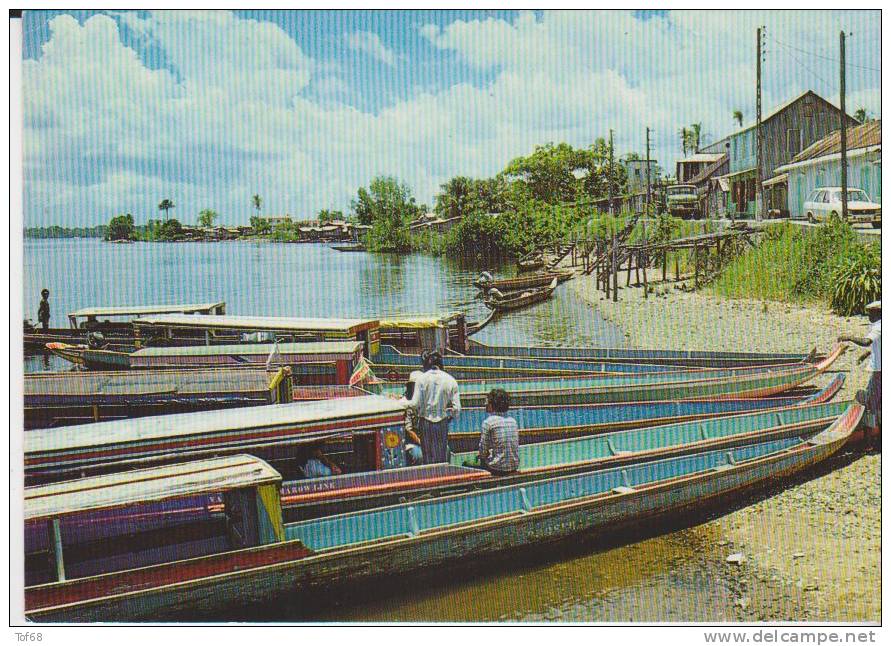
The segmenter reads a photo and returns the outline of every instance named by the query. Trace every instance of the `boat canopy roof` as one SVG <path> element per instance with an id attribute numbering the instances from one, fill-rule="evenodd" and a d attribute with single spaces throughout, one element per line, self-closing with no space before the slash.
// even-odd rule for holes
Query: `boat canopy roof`
<path id="1" fill-rule="evenodd" d="M 268 355 L 274 351 L 275 344 L 269 343 L 261 344 L 247 344 L 204 346 L 160 347 L 145 348 L 134 352 L 131 356 L 139 358 L 144 357 L 192 356 L 212 356 L 236 354 L 243 355 Z M 278 352 L 283 355 L 318 355 L 353 354 L 362 348 L 361 341 L 349 341 L 314 342 L 302 343 L 278 343 Z"/>
<path id="2" fill-rule="evenodd" d="M 446 327 L 449 323 L 458 319 L 465 315 L 461 312 L 452 312 L 439 315 L 409 315 L 394 317 L 381 318 L 379 322 L 381 330 L 398 329 L 418 329 L 438 327 Z"/>
<path id="3" fill-rule="evenodd" d="M 176 438 L 184 438 L 214 433 L 306 425 L 307 442 L 349 433 L 356 426 L 332 427 L 330 422 L 358 418 L 378 419 L 385 415 L 403 415 L 406 405 L 398 400 L 378 395 L 368 395 L 315 401 L 175 414 L 109 421 L 28 431 L 25 435 L 25 454 L 29 455 L 135 442 L 146 442 Z"/>
<path id="4" fill-rule="evenodd" d="M 89 477 L 70 481 L 24 488 L 24 510 L 25 520 L 47 519 L 87 511 L 208 493 L 214 493 L 281 482 L 281 475 L 263 460 L 249 455 L 237 455 Z"/>
<path id="5" fill-rule="evenodd" d="M 133 324 L 206 329 L 237 329 L 253 331 L 266 330 L 296 332 L 329 332 L 356 333 L 379 326 L 378 319 L 311 318 L 211 315 L 198 317 L 179 314 L 162 315 L 143 317 L 135 320 Z"/>
<path id="6" fill-rule="evenodd" d="M 217 308 L 225 306 L 225 302 L 215 302 L 180 304 L 137 306 L 105 307 L 96 307 L 84 308 L 71 313 L 67 316 L 78 318 L 108 316 L 141 316 L 157 314 L 190 314 L 213 311 Z"/>

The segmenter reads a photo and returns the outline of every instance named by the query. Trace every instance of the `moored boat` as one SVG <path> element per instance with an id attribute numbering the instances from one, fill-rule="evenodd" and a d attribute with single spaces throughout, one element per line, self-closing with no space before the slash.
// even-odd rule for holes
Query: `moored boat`
<path id="1" fill-rule="evenodd" d="M 494 288 L 489 290 L 485 300 L 485 303 L 487 307 L 497 312 L 509 311 L 523 308 L 548 299 L 553 293 L 557 286 L 557 278 L 554 278 L 547 287 L 535 288 L 503 294 L 500 290 Z"/>
<path id="2" fill-rule="evenodd" d="M 276 368 L 268 371 L 261 368 L 242 367 L 188 370 L 144 370 L 140 371 L 36 373 L 24 376 L 24 424 L 26 429 L 43 428 L 163 414 L 180 413 L 291 402 L 298 388 L 294 387 L 289 369 Z M 329 396 L 342 396 L 354 391 L 344 387 Z M 306 394 L 301 392 L 296 399 L 304 399 Z"/>
<path id="3" fill-rule="evenodd" d="M 787 438 L 550 479 L 293 523 L 283 523 L 278 488 L 281 476 L 263 462 L 249 456 L 233 456 L 25 489 L 25 614 L 33 621 L 134 621 L 195 614 L 256 603 L 281 595 L 382 576 L 392 576 L 565 538 L 582 533 L 591 537 L 735 499 L 741 493 L 805 470 L 834 454 L 845 444 L 864 412 L 860 404 L 852 404 L 830 427 L 810 439 Z M 158 528 L 158 514 L 144 513 L 186 499 L 204 515 L 198 522 L 186 516 L 186 525 Z M 126 521 L 118 523 L 91 523 L 111 510 Z M 176 517 L 161 513 L 163 523 L 177 522 Z M 222 497 L 223 507 L 208 504 Z"/>
<path id="4" fill-rule="evenodd" d="M 374 395 L 330 400 L 146 417 L 138 420 L 119 420 L 30 431 L 25 434 L 24 472 L 28 483 L 69 478 L 77 474 L 106 473 L 144 465 L 176 462 L 216 455 L 234 454 L 246 451 L 276 464 L 289 473 L 300 465 L 293 463 L 300 448 L 338 438 L 345 446 L 342 458 L 351 470 L 366 471 L 405 466 L 404 443 L 404 403 Z"/>
<path id="5" fill-rule="evenodd" d="M 441 465 L 428 465 L 388 471 L 352 474 L 283 483 L 282 504 L 287 519 L 305 519 L 394 504 L 417 497 L 427 498 L 520 483 L 667 457 L 794 436 L 805 438 L 824 430 L 850 406 L 851 401 L 776 408 L 752 413 L 725 415 L 692 422 L 681 422 L 521 445 L 519 452 L 520 467 L 514 474 L 494 476 L 480 469 L 476 450 L 450 454 L 451 470 Z"/>
<path id="6" fill-rule="evenodd" d="M 362 343 L 355 341 L 330 341 L 326 342 L 288 343 L 277 344 L 261 343 L 226 345 L 165 347 L 146 348 L 129 353 L 96 350 L 88 347 L 75 347 L 62 344 L 48 344 L 48 349 L 63 358 L 93 370 L 108 370 L 181 369 L 250 366 L 286 366 L 290 368 L 295 379 L 298 383 L 319 385 L 336 384 L 348 385 L 350 377 L 362 355 Z"/>
<path id="7" fill-rule="evenodd" d="M 570 279 L 573 275 L 573 271 L 559 271 L 555 272 L 540 273 L 509 279 L 496 279 L 488 280 L 480 278 L 473 282 L 474 286 L 487 290 L 495 288 L 505 292 L 514 291 L 547 286 L 555 279 L 560 283 Z"/>
<path id="8" fill-rule="evenodd" d="M 75 345 L 86 343 L 90 333 L 97 332 L 102 333 L 110 349 L 125 350 L 133 345 L 135 339 L 131 320 L 143 316 L 161 314 L 199 314 L 204 315 L 225 313 L 225 301 L 214 302 L 140 306 L 106 307 L 95 307 L 83 308 L 68 314 L 70 328 L 51 328 L 45 331 L 33 326 L 25 325 L 24 336 L 24 345 L 26 350 L 43 350 L 48 343 L 61 343 Z"/>
<path id="9" fill-rule="evenodd" d="M 764 397 L 777 394 L 806 383 L 827 370 L 847 348 L 839 343 L 828 356 L 817 364 L 794 364 L 787 366 L 763 366 L 754 368 L 710 369 L 637 375 L 547 378 L 467 380 L 460 383 L 461 404 L 475 407 L 482 406 L 489 391 L 494 388 L 502 388 L 510 393 L 513 406 L 524 406 L 640 402 L 679 399 L 714 399 L 740 397 Z M 363 386 L 366 390 L 379 394 L 400 396 L 403 386 L 396 384 L 379 383 Z"/>
<path id="10" fill-rule="evenodd" d="M 554 347 L 498 346 L 488 345 L 470 339 L 466 352 L 468 356 L 506 357 L 574 361 L 601 361 L 629 363 L 666 364 L 679 366 L 702 367 L 734 367 L 786 363 L 799 363 L 823 358 L 814 351 L 810 354 L 796 353 L 774 353 L 706 351 L 685 350 L 679 351 L 651 349 Z"/>

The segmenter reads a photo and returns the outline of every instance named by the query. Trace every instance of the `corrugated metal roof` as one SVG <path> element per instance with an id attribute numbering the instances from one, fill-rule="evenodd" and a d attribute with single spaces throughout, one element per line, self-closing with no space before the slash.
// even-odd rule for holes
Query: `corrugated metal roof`
<path id="1" fill-rule="evenodd" d="M 881 145 L 881 120 L 876 120 L 847 129 L 847 150 Z M 835 153 L 841 153 L 841 133 L 840 128 L 812 144 L 793 158 L 791 164 Z"/>
<path id="2" fill-rule="evenodd" d="M 24 494 L 24 515 L 26 520 L 57 517 L 79 512 L 115 507 L 142 502 L 150 502 L 204 493 L 216 493 L 244 487 L 254 487 L 264 484 L 281 483 L 281 475 L 264 461 L 249 455 L 226 457 L 91 477 L 65 482 L 26 488 Z"/>
<path id="3" fill-rule="evenodd" d="M 695 154 L 680 160 L 679 163 L 699 163 L 703 162 L 710 163 L 715 162 L 727 153 L 697 153 Z"/>

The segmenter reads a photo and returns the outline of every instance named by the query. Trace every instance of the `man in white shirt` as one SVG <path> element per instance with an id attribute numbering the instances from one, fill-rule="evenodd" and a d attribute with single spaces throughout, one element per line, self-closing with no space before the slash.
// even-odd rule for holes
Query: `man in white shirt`
<path id="1" fill-rule="evenodd" d="M 421 447 L 425 463 L 434 463 L 447 462 L 449 458 L 448 439 L 448 426 L 450 421 L 458 416 L 461 407 L 457 381 L 443 370 L 442 357 L 437 351 L 423 356 L 424 373 L 416 379 L 414 392 L 408 406 L 416 412 L 418 420 L 418 432 L 421 442 Z"/>
<path id="2" fill-rule="evenodd" d="M 881 301 L 875 301 L 866 306 L 867 312 L 870 322 L 870 326 L 866 337 L 839 336 L 839 341 L 848 341 L 860 346 L 871 348 L 858 357 L 858 364 L 869 357 L 871 376 L 866 390 L 857 392 L 857 400 L 867 406 L 867 413 L 870 418 L 867 423 L 876 431 L 880 431 L 881 427 Z"/>

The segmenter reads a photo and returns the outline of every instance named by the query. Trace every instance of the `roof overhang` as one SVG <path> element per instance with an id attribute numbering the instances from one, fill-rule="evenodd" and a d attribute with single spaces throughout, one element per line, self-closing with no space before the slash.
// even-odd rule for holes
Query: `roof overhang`
<path id="1" fill-rule="evenodd" d="M 840 160 L 841 156 L 840 152 L 837 152 L 809 159 L 782 165 L 775 170 L 779 172 L 784 172 L 805 167 L 836 160 Z M 881 153 L 881 144 L 877 145 L 848 150 L 846 155 L 848 159 L 862 156 L 874 153 Z"/>
<path id="2" fill-rule="evenodd" d="M 783 173 L 762 182 L 762 186 L 766 187 L 773 186 L 779 184 L 788 182 L 788 173 Z"/>

